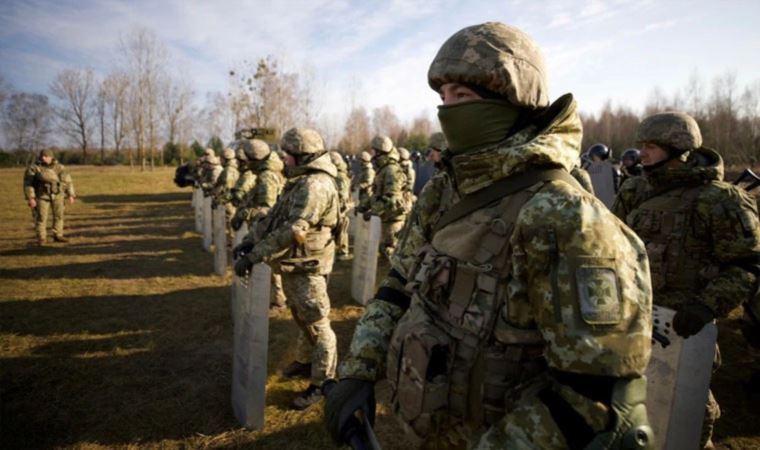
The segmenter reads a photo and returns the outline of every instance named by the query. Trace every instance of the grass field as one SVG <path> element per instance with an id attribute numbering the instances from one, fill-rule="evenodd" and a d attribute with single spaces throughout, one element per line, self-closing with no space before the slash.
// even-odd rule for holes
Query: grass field
<path id="1" fill-rule="evenodd" d="M 74 167 L 72 171 L 80 200 L 66 212 L 66 231 L 72 242 L 39 248 L 27 244 L 34 239 L 30 213 L 21 194 L 22 170 L 0 169 L 0 190 L 8 202 L 0 213 L 0 448 L 242 448 L 271 449 L 332 448 L 331 442 L 323 429 L 321 404 L 301 413 L 286 408 L 296 392 L 304 388 L 307 381 L 285 381 L 276 373 L 292 359 L 297 328 L 286 311 L 271 316 L 266 426 L 262 432 L 250 432 L 238 427 L 230 408 L 232 330 L 229 300 L 230 277 L 213 276 L 212 256 L 202 251 L 200 237 L 194 231 L 189 189 L 180 190 L 172 184 L 173 169 L 142 172 L 121 168 Z M 723 363 L 714 383 L 715 393 L 723 409 L 723 419 L 717 424 L 717 441 L 727 449 L 760 449 L 760 396 L 745 391 L 743 384 L 752 368 L 760 368 L 760 353 L 747 348 L 737 329 L 737 312 L 720 326 Z M 350 302 L 350 262 L 338 263 L 330 282 L 333 325 L 338 336 L 340 354 L 344 354 L 361 308 Z M 408 448 L 409 444 L 381 402 L 377 430 L 385 449 Z M 380 384 L 380 399 L 387 398 L 387 388 Z"/>

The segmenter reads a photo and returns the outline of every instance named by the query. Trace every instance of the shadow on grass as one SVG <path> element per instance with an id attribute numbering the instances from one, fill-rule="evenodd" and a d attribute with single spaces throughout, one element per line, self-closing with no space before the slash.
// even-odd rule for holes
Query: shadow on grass
<path id="1" fill-rule="evenodd" d="M 101 195 L 85 195 L 78 198 L 85 203 L 98 203 L 103 204 L 112 203 L 116 204 L 131 203 L 145 203 L 168 202 L 189 202 L 192 195 L 192 191 L 188 189 L 187 191 L 181 192 L 162 193 L 154 194 L 123 194 Z"/>

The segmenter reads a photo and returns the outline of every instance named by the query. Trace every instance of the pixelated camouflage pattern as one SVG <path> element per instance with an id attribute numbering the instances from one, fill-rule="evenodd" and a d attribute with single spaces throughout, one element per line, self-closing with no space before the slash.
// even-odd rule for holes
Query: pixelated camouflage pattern
<path id="1" fill-rule="evenodd" d="M 370 162 L 372 158 L 372 156 L 369 152 L 365 151 L 363 151 L 360 156 L 361 160 L 365 162 Z"/>
<path id="2" fill-rule="evenodd" d="M 200 186 L 203 190 L 205 196 L 210 196 L 213 194 L 213 190 L 217 180 L 221 174 L 223 169 L 216 157 L 207 158 L 202 165 L 200 177 Z"/>
<path id="3" fill-rule="evenodd" d="M 351 181 L 346 164 L 341 155 L 337 152 L 330 152 L 331 159 L 337 170 L 337 175 L 335 179 L 340 201 L 340 214 L 341 220 L 339 226 L 338 235 L 336 240 L 338 248 L 338 255 L 349 255 L 348 217 L 349 209 L 352 208 L 351 189 Z"/>
<path id="4" fill-rule="evenodd" d="M 337 342 L 335 334 L 331 327 L 329 318 L 330 306 L 330 300 L 327 291 L 326 276 L 301 273 L 287 273 L 282 275 L 282 283 L 287 302 L 300 331 L 296 345 L 296 360 L 303 363 L 311 362 L 311 370 L 310 383 L 319 386 L 328 378 L 334 378 L 337 364 Z"/>
<path id="5" fill-rule="evenodd" d="M 232 200 L 236 206 L 242 206 L 244 201 L 248 194 L 255 185 L 256 183 L 256 176 L 250 168 L 244 167 L 235 185 L 231 190 Z"/>
<path id="6" fill-rule="evenodd" d="M 332 232 L 338 221 L 340 202 L 334 178 L 338 171 L 332 163 L 328 154 L 324 154 L 306 164 L 295 167 L 276 203 L 267 216 L 257 224 L 258 234 L 261 238 L 247 256 L 254 264 L 262 261 L 279 265 L 283 272 L 292 269 L 291 265 L 283 268 L 284 264 L 307 261 L 308 267 L 296 265 L 295 270 L 308 270 L 317 274 L 327 275 L 332 271 L 335 244 L 332 238 Z"/>
<path id="7" fill-rule="evenodd" d="M 404 199 L 403 194 L 406 184 L 406 176 L 398 161 L 398 155 L 394 150 L 387 153 L 382 153 L 375 156 L 375 162 L 377 171 L 373 181 L 372 195 L 369 206 L 369 210 L 372 215 L 378 215 L 383 222 L 394 222 L 400 220 L 405 213 L 404 208 Z"/>
<path id="8" fill-rule="evenodd" d="M 356 188 L 359 193 L 359 206 L 369 208 L 372 196 L 372 189 L 375 177 L 375 172 L 374 167 L 371 161 L 366 161 L 362 160 L 359 175 L 356 180 Z"/>
<path id="9" fill-rule="evenodd" d="M 685 113 L 681 112 L 664 112 L 649 116 L 642 120 L 637 130 L 635 139 L 637 143 L 648 142 L 668 146 L 679 150 L 686 151 L 696 149 L 701 147 L 703 142 L 700 130 L 698 124 L 692 117 Z"/>
<path id="10" fill-rule="evenodd" d="M 271 150 L 269 146 L 265 141 L 258 139 L 246 139 L 241 141 L 241 147 L 245 153 L 249 161 L 254 160 L 261 160 L 265 158 L 270 154 Z"/>
<path id="11" fill-rule="evenodd" d="M 235 156 L 235 151 L 231 148 L 226 148 L 223 152 L 222 156 L 224 160 L 228 160 L 235 159 L 236 155 Z"/>
<path id="12" fill-rule="evenodd" d="M 649 357 L 651 329 L 651 292 L 643 244 L 592 195 L 569 186 L 563 182 L 553 182 L 524 206 L 511 240 L 513 277 L 504 301 L 510 322 L 521 328 L 540 330 L 546 342 L 546 357 L 551 367 L 574 372 L 623 376 L 643 373 Z M 542 131 L 530 126 L 501 144 L 480 152 L 453 159 L 450 172 L 438 172 L 423 189 L 402 233 L 392 265 L 395 270 L 407 277 L 420 247 L 433 241 L 432 230 L 440 215 L 463 195 L 534 164 L 551 164 L 572 170 L 578 158 L 581 135 L 580 121 L 572 97 L 565 97 L 553 120 Z M 580 320 L 571 280 L 571 262 L 585 258 L 615 258 L 618 280 L 623 280 L 620 305 L 621 319 L 614 327 L 590 330 Z M 384 374 L 385 358 L 393 329 L 402 314 L 401 308 L 384 301 L 372 301 L 356 328 L 348 356 L 341 362 L 340 377 L 374 380 Z M 550 266 L 548 223 L 552 225 L 559 250 L 558 261 L 560 322 L 556 322 L 552 294 L 552 281 L 546 268 Z M 381 284 L 404 292 L 395 278 L 387 277 Z M 498 172 L 492 170 L 493 165 L 500 168 Z"/>
<path id="13" fill-rule="evenodd" d="M 431 88 L 437 92 L 443 84 L 453 82 L 477 85 L 499 94 L 515 105 L 531 109 L 541 108 L 549 104 L 548 85 L 544 60 L 540 49 L 530 37 L 519 29 L 497 22 L 488 22 L 483 24 L 467 27 L 452 35 L 440 48 L 428 71 L 428 82 Z"/>
<path id="14" fill-rule="evenodd" d="M 621 185 L 615 198 L 611 211 L 619 218 L 624 221 L 630 212 L 645 199 L 645 195 L 647 188 L 647 183 L 644 176 L 630 178 L 624 181 Z"/>
<path id="15" fill-rule="evenodd" d="M 63 194 L 67 197 L 76 197 L 75 191 L 72 179 L 66 168 L 55 159 L 52 160 L 50 164 L 46 164 L 40 159 L 26 169 L 23 180 L 23 190 L 26 201 L 33 198 L 52 199 L 51 193 L 55 192 L 59 194 Z"/>
<path id="16" fill-rule="evenodd" d="M 429 147 L 441 151 L 445 150 L 449 147 L 445 136 L 443 132 L 436 132 L 430 135 L 429 142 Z"/>
<path id="17" fill-rule="evenodd" d="M 239 213 L 250 226 L 251 234 L 255 232 L 254 224 L 259 220 L 268 214 L 271 209 L 275 204 L 282 190 L 285 183 L 285 179 L 282 173 L 284 168 L 284 164 L 277 153 L 271 152 L 268 157 L 262 160 L 255 160 L 249 161 L 248 166 L 253 174 L 255 175 L 256 181 L 254 185 L 250 190 L 243 201 L 243 205 Z"/>
<path id="18" fill-rule="evenodd" d="M 295 155 L 320 153 L 325 150 L 324 141 L 318 132 L 314 130 L 305 128 L 292 128 L 285 133 L 282 138 L 280 144 L 281 149 L 290 154 Z"/>
<path id="19" fill-rule="evenodd" d="M 370 144 L 371 148 L 380 153 L 389 153 L 394 147 L 392 140 L 387 136 L 381 135 L 377 135 L 372 139 Z"/>
<path id="20" fill-rule="evenodd" d="M 412 161 L 408 159 L 404 160 L 401 160 L 399 164 L 404 172 L 406 179 L 404 190 L 407 193 L 412 193 L 416 177 L 416 173 Z"/>
<path id="21" fill-rule="evenodd" d="M 616 211 L 647 243 L 652 269 L 655 304 L 675 309 L 686 303 L 701 302 L 710 307 L 717 317 L 724 317 L 750 295 L 754 288 L 755 276 L 742 266 L 742 261 L 757 261 L 760 256 L 760 227 L 755 199 L 743 189 L 723 181 L 723 161 L 718 153 L 709 149 L 701 148 L 690 153 L 688 161 L 679 168 L 659 167 L 642 177 L 628 180 L 616 203 Z M 675 224 L 673 229 L 678 236 L 664 234 L 669 222 Z M 693 203 L 688 203 L 686 192 L 696 188 Z M 667 260 L 678 257 L 678 262 Z M 680 211 L 690 207 L 693 211 Z M 659 254 L 668 255 L 664 260 Z"/>
<path id="22" fill-rule="evenodd" d="M 571 170 L 571 174 L 585 190 L 593 194 L 594 192 L 593 185 L 589 173 L 584 169 L 578 166 L 576 166 Z"/>
<path id="23" fill-rule="evenodd" d="M 240 175 L 237 165 L 237 160 L 235 159 L 233 153 L 232 158 L 228 158 L 224 160 L 223 168 L 216 181 L 214 184 L 213 192 L 215 200 L 219 204 L 223 204 L 230 203 L 232 199 L 231 191 L 235 186 Z"/>

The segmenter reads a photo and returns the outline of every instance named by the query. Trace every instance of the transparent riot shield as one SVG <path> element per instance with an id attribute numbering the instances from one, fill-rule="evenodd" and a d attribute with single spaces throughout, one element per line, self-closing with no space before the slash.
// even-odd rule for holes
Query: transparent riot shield
<path id="1" fill-rule="evenodd" d="M 264 426 L 265 392 L 266 394 L 269 311 L 271 284 L 271 268 L 265 264 L 257 264 L 253 268 L 249 278 L 245 281 L 236 276 L 233 288 L 233 373 L 231 399 L 234 414 L 239 423 L 248 429 L 261 430 Z"/>
<path id="2" fill-rule="evenodd" d="M 348 231 L 349 237 L 355 239 L 356 231 L 355 232 L 356 227 L 356 223 L 357 219 L 361 219 L 355 212 L 354 208 L 351 209 L 348 215 L 349 217 L 349 224 Z M 356 206 L 359 204 L 359 196 L 358 191 L 352 191 L 351 196 L 353 205 Z"/>
<path id="3" fill-rule="evenodd" d="M 614 169 L 613 165 L 608 161 L 597 161 L 590 163 L 586 170 L 587 170 L 591 179 L 594 190 L 594 194 L 609 208 L 611 208 L 616 194 L 616 190 L 615 181 L 613 173 Z"/>
<path id="4" fill-rule="evenodd" d="M 647 407 L 650 424 L 656 437 L 657 448 L 670 450 L 699 448 L 699 442 L 711 376 L 717 336 L 717 326 L 713 323 L 706 325 L 699 333 L 686 339 L 677 336 L 672 328 L 672 319 L 675 312 L 668 308 L 653 306 L 654 334 L 651 358 L 646 372 L 647 380 Z"/>
<path id="5" fill-rule="evenodd" d="M 233 247 L 239 245 L 248 233 L 248 225 L 245 223 L 243 223 L 240 228 L 236 231 L 235 231 Z"/>
<path id="6" fill-rule="evenodd" d="M 214 252 L 214 272 L 218 275 L 225 275 L 227 264 L 227 251 L 226 218 L 226 212 L 223 205 L 219 205 L 213 209 L 213 230 Z"/>
<path id="7" fill-rule="evenodd" d="M 360 304 L 364 305 L 373 297 L 375 289 L 378 253 L 381 234 L 381 223 L 379 217 L 373 215 L 369 221 L 367 221 L 357 215 L 355 229 L 354 254 L 352 269 L 352 276 L 351 293 L 354 300 Z"/>
<path id="8" fill-rule="evenodd" d="M 211 251 L 213 231 L 212 209 L 211 206 L 212 201 L 211 197 L 203 197 L 203 228 L 202 232 L 203 238 L 202 242 L 203 244 L 203 249 L 208 252 Z"/>
<path id="9" fill-rule="evenodd" d="M 201 233 L 203 229 L 203 196 L 201 188 L 193 188 L 193 205 L 194 209 L 195 229 L 196 232 Z"/>

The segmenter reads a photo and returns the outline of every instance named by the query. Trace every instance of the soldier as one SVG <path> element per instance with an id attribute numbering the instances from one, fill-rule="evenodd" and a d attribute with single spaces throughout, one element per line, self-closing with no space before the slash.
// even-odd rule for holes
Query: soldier
<path id="1" fill-rule="evenodd" d="M 301 331 L 298 341 L 298 354 L 295 361 L 285 369 L 284 376 L 310 372 L 310 386 L 296 397 L 292 404 L 294 409 L 304 409 L 320 400 L 322 396 L 320 385 L 328 378 L 334 377 L 337 360 L 336 338 L 329 321 L 330 301 L 327 292 L 327 277 L 332 270 L 335 248 L 334 232 L 339 220 L 340 202 L 334 179 L 337 171 L 325 149 L 321 136 L 315 130 L 294 128 L 283 135 L 280 146 L 287 153 L 286 162 L 288 181 L 281 196 L 263 224 L 263 238 L 254 245 L 241 244 L 235 251 L 244 255 L 235 265 L 236 274 L 243 276 L 255 264 L 261 261 L 280 265 L 283 284 L 293 316 Z"/>
<path id="2" fill-rule="evenodd" d="M 442 132 L 436 132 L 431 135 L 429 139 L 429 146 L 424 163 L 419 166 L 416 176 L 413 192 L 415 196 L 418 196 L 424 186 L 436 172 L 440 166 L 441 152 L 449 148 L 445 136 Z"/>
<path id="3" fill-rule="evenodd" d="M 46 243 L 48 213 L 52 210 L 53 220 L 52 224 L 54 241 L 59 242 L 69 242 L 64 236 L 64 220 L 65 198 L 69 198 L 69 205 L 74 203 L 76 196 L 71 176 L 55 158 L 54 153 L 47 149 L 41 151 L 38 160 L 27 168 L 23 181 L 24 193 L 27 204 L 31 208 L 35 225 L 37 244 L 41 246 Z"/>
<path id="4" fill-rule="evenodd" d="M 223 153 L 223 168 L 214 185 L 213 192 L 214 198 L 212 206 L 213 208 L 221 207 L 225 209 L 225 216 L 227 225 L 228 237 L 229 242 L 231 242 L 232 235 L 230 223 L 236 213 L 236 209 L 232 202 L 232 190 L 235 186 L 240 176 L 235 151 L 230 148 L 226 148 Z"/>
<path id="5" fill-rule="evenodd" d="M 621 179 L 621 185 L 629 178 L 641 176 L 643 173 L 643 167 L 640 160 L 640 151 L 635 148 L 630 148 L 625 151 L 621 157 L 621 170 L 622 174 Z"/>
<path id="6" fill-rule="evenodd" d="M 635 187 L 637 191 L 625 198 L 625 205 L 618 205 L 617 213 L 646 243 L 651 269 L 655 304 L 676 310 L 672 325 L 675 332 L 685 338 L 694 335 L 715 318 L 723 318 L 738 305 L 755 293 L 756 275 L 760 258 L 760 233 L 755 200 L 744 190 L 723 181 L 723 160 L 716 151 L 704 147 L 699 127 L 693 117 L 681 112 L 664 112 L 647 117 L 639 125 L 636 136 L 645 175 L 638 181 L 634 178 L 627 181 L 618 199 Z M 711 435 L 715 420 L 720 416 L 719 406 L 710 392 L 703 426 L 702 445 L 712 449 Z M 715 369 L 719 364 L 719 352 L 716 351 Z"/>
<path id="7" fill-rule="evenodd" d="M 378 135 L 370 143 L 375 154 L 373 159 L 377 168 L 377 173 L 374 179 L 371 198 L 368 207 L 363 210 L 365 221 L 372 215 L 379 216 L 382 223 L 381 252 L 389 259 L 395 249 L 399 233 L 404 223 L 405 217 L 409 210 L 409 206 L 404 197 L 404 189 L 406 185 L 406 176 L 399 163 L 399 156 L 390 138 Z"/>
<path id="8" fill-rule="evenodd" d="M 346 163 L 340 153 L 331 150 L 330 157 L 338 172 L 336 179 L 336 184 L 338 191 L 341 204 L 340 211 L 340 219 L 337 234 L 337 258 L 340 260 L 347 260 L 351 258 L 349 247 L 349 243 L 348 228 L 349 224 L 348 219 L 348 212 L 351 208 L 351 180 L 348 174 L 348 169 Z"/>
<path id="9" fill-rule="evenodd" d="M 360 209 L 368 208 L 371 201 L 372 193 L 372 188 L 375 176 L 375 171 L 372 162 L 372 156 L 366 151 L 361 153 L 361 166 L 359 176 L 354 181 L 354 190 L 358 190 Z"/>
<path id="10" fill-rule="evenodd" d="M 236 157 L 240 174 L 240 175 L 235 185 L 231 190 L 232 204 L 236 209 L 236 211 L 241 208 L 248 194 L 255 185 L 256 180 L 256 176 L 251 169 L 248 164 L 249 161 L 246 155 L 241 143 L 238 143 L 238 147 L 236 151 Z M 232 226 L 234 230 L 238 230 L 242 224 L 243 220 L 236 224 L 233 216 Z"/>
<path id="11" fill-rule="evenodd" d="M 606 145 L 598 143 L 591 146 L 586 153 L 588 160 L 588 164 L 580 168 L 587 172 L 592 182 L 592 189 L 596 196 L 600 198 L 608 207 L 612 207 L 619 185 L 620 174 L 618 169 L 610 162 L 611 151 Z"/>
<path id="12" fill-rule="evenodd" d="M 440 49 L 428 72 L 429 85 L 442 96 L 438 116 L 450 147 L 443 155 L 443 169 L 426 184 L 406 225 L 390 271 L 356 327 L 349 354 L 339 367 L 340 380 L 330 393 L 325 406 L 325 421 L 335 440 L 342 440 L 351 413 L 359 408 L 372 413 L 374 382 L 386 375 L 393 390 L 392 411 L 431 448 L 511 448 L 530 449 L 613 448 L 624 440 L 632 448 L 650 448 L 645 441 L 652 437 L 646 418 L 644 373 L 651 350 L 651 293 L 644 244 L 598 200 L 579 185 L 568 172 L 577 165 L 582 130 L 574 99 L 568 94 L 549 105 L 543 59 L 536 44 L 519 29 L 493 22 L 465 28 L 452 36 Z"/>
<path id="13" fill-rule="evenodd" d="M 403 170 L 406 176 L 406 180 L 405 191 L 413 195 L 413 190 L 416 178 L 416 175 L 409 151 L 404 147 L 398 149 L 400 159 L 399 163 Z"/>
<path id="14" fill-rule="evenodd" d="M 218 157 L 214 153 L 213 149 L 208 148 L 204 154 L 201 172 L 201 177 L 200 187 L 202 188 L 205 197 L 213 196 L 213 190 L 216 183 L 223 170 Z"/>
<path id="15" fill-rule="evenodd" d="M 272 151 L 269 145 L 261 139 L 246 139 L 240 143 L 249 161 L 248 166 L 254 175 L 256 181 L 254 186 L 248 193 L 234 219 L 239 228 L 244 221 L 249 225 L 249 232 L 243 241 L 254 245 L 263 238 L 264 234 L 260 225 L 277 202 L 285 181 L 282 173 L 284 165 L 278 153 Z M 283 289 L 281 274 L 277 265 L 272 265 L 272 295 L 270 306 L 275 309 L 283 309 L 286 305 L 286 296 Z"/>

